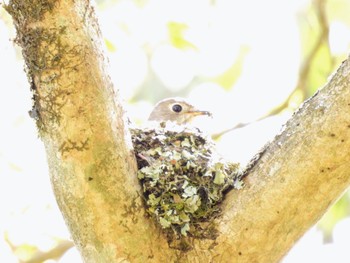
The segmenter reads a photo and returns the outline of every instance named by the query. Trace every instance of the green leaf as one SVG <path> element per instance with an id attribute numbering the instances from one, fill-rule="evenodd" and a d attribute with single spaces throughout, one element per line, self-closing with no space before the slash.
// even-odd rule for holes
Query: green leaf
<path id="1" fill-rule="evenodd" d="M 192 43 L 185 39 L 185 32 L 188 28 L 188 25 L 183 23 L 175 22 L 172 21 L 168 23 L 168 29 L 170 41 L 174 47 L 181 49 L 192 49 L 197 50 L 196 46 L 192 44 Z"/>
<path id="2" fill-rule="evenodd" d="M 105 38 L 104 40 L 107 50 L 111 52 L 115 52 L 117 50 L 115 46 L 112 42 Z"/>

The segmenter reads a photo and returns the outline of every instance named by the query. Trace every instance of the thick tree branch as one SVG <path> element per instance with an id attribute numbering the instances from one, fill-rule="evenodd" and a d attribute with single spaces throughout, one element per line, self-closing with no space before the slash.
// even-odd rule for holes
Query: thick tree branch
<path id="1" fill-rule="evenodd" d="M 166 247 L 167 243 L 158 233 L 153 223 L 145 218 L 142 201 L 138 193 L 140 188 L 136 175 L 136 167 L 129 134 L 124 121 L 123 110 L 114 93 L 112 84 L 107 74 L 100 33 L 90 2 L 86 0 L 12 0 L 6 8 L 12 16 L 17 30 L 16 42 L 22 47 L 28 76 L 34 96 L 34 106 L 30 115 L 36 119 L 39 132 L 46 148 L 52 184 L 58 204 L 76 245 L 86 262 L 117 262 L 127 259 L 134 262 L 135 258 L 144 262 L 151 257 L 153 252 Z M 164 250 L 158 258 L 165 260 L 168 251 Z"/>
<path id="2" fill-rule="evenodd" d="M 238 262 L 277 262 L 310 227 L 317 222 L 331 204 L 335 202 L 348 187 L 350 183 L 350 112 L 350 62 L 348 58 L 341 66 L 326 86 L 302 106 L 287 123 L 281 133 L 267 146 L 262 155 L 246 176 L 246 187 L 241 191 L 231 191 L 224 205 L 225 215 L 220 223 L 224 235 L 218 240 L 219 246 L 225 254 L 224 258 L 233 257 Z M 227 236 L 234 237 L 229 240 Z"/>

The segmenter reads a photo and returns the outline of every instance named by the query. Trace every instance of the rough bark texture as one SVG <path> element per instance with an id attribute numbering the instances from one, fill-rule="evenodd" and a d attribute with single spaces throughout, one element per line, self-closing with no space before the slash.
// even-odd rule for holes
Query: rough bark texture
<path id="1" fill-rule="evenodd" d="M 145 261 L 152 255 L 154 239 L 158 241 L 154 247 L 161 248 L 167 244 L 144 216 L 144 210 L 139 193 L 139 186 L 136 175 L 136 167 L 129 134 L 126 128 L 120 103 L 116 103 L 112 84 L 107 74 L 100 33 L 93 10 L 88 1 L 78 0 L 47 1 L 41 0 L 14 0 L 6 7 L 14 19 L 17 30 L 17 42 L 22 48 L 28 75 L 34 95 L 34 105 L 30 115 L 36 119 L 40 135 L 46 148 L 51 180 L 57 201 L 74 241 L 86 262 L 118 262 L 127 258 L 134 262 L 135 258 Z"/>
<path id="2" fill-rule="evenodd" d="M 270 143 L 266 147 L 260 159 L 254 165 L 246 177 L 246 187 L 240 192 L 231 192 L 224 205 L 225 215 L 221 222 L 221 228 L 224 234 L 218 241 L 220 249 L 224 252 L 223 257 L 230 256 L 236 258 L 236 262 L 278 262 L 281 258 L 306 231 L 319 220 L 331 204 L 335 202 L 348 187 L 350 183 L 350 65 L 348 57 L 330 80 L 328 84 L 310 99 L 306 101 L 287 123 L 281 133 Z M 235 237 L 227 240 L 226 235 Z"/>
<path id="3" fill-rule="evenodd" d="M 18 34 L 17 41 L 23 50 L 28 75 L 34 95 L 34 104 L 32 115 L 37 121 L 39 132 L 46 147 L 52 184 L 58 203 L 74 241 L 86 262 L 274 262 L 278 262 L 302 234 L 321 217 L 326 210 L 349 185 L 350 147 L 350 65 L 349 60 L 345 61 L 329 83 L 300 109 L 286 125 L 283 131 L 270 143 L 247 173 L 245 189 L 231 191 L 224 202 L 222 217 L 216 220 L 219 227 L 220 234 L 216 241 L 193 241 L 194 249 L 184 254 L 169 248 L 165 239 L 150 220 L 145 217 L 136 176 L 136 167 L 120 103 L 115 100 L 112 85 L 106 72 L 100 34 L 93 11 L 88 0 L 12 0 L 7 7 L 14 19 Z"/>

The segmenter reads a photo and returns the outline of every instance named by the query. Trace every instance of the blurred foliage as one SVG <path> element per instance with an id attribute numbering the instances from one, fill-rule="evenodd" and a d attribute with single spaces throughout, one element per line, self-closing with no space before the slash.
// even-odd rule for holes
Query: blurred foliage
<path id="1" fill-rule="evenodd" d="M 236 59 L 233 63 L 224 73 L 213 78 L 212 81 L 217 83 L 218 84 L 223 88 L 226 90 L 229 90 L 233 88 L 236 82 L 239 78 L 239 77 L 242 73 L 243 67 L 243 63 L 244 65 L 246 55 L 249 53 L 249 47 L 247 46 L 241 46 L 238 55 Z"/>
<path id="2" fill-rule="evenodd" d="M 341 21 L 349 26 L 350 26 L 349 12 L 350 8 L 350 2 L 347 0 L 330 0 L 326 2 L 327 4 L 327 15 L 329 20 L 332 21 Z"/>
<path id="3" fill-rule="evenodd" d="M 330 55 L 329 46 L 323 43 L 320 47 L 316 53 L 312 62 L 310 65 L 310 74 L 308 83 L 307 88 L 308 86 L 308 94 L 307 92 L 308 97 L 312 95 L 321 87 L 327 82 L 327 79 L 334 69 L 333 60 L 331 56 Z"/>
<path id="4" fill-rule="evenodd" d="M 103 39 L 105 40 L 105 44 L 108 51 L 110 52 L 114 52 L 116 51 L 116 47 L 115 46 L 112 42 L 107 39 Z"/>
<path id="5" fill-rule="evenodd" d="M 330 51 L 329 40 L 329 29 L 326 6 L 326 1 L 322 0 L 317 0 L 312 2 L 307 11 L 305 9 L 305 15 L 299 21 L 300 25 L 302 50 L 307 66 L 304 70 L 308 72 L 302 77 L 305 84 L 305 94 L 308 97 L 315 93 L 317 89 L 323 86 L 326 82 L 327 78 L 337 65 L 334 62 L 334 58 Z"/>
<path id="6" fill-rule="evenodd" d="M 195 45 L 194 45 L 185 38 L 185 33 L 188 28 L 188 25 L 184 23 L 174 22 L 175 21 L 171 21 L 167 24 L 168 28 L 169 34 L 171 44 L 175 47 L 181 49 L 196 49 Z"/>
<path id="7" fill-rule="evenodd" d="M 324 236 L 324 241 L 327 242 L 331 242 L 332 240 L 332 233 L 333 229 L 337 222 L 338 222 L 342 219 L 349 216 L 350 214 L 350 195 L 348 191 L 347 193 L 342 196 L 329 210 L 322 218 L 318 223 L 318 227 L 323 230 Z"/>

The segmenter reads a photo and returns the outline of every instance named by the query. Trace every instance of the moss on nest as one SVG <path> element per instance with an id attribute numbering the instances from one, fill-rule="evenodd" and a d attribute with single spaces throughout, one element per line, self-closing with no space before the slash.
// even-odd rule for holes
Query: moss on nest
<path id="1" fill-rule="evenodd" d="M 181 126 L 176 126 L 163 123 L 158 127 L 135 129 L 131 130 L 138 166 L 138 177 L 143 188 L 143 192 L 148 213 L 152 216 L 166 233 L 170 242 L 180 249 L 186 250 L 190 247 L 188 242 L 174 242 L 174 240 L 184 241 L 190 238 L 200 238 L 215 239 L 216 231 L 211 219 L 219 214 L 220 210 L 219 203 L 223 200 L 225 191 L 231 188 L 238 188 L 242 185 L 238 164 L 225 162 L 216 152 L 213 141 L 197 129 Z"/>

